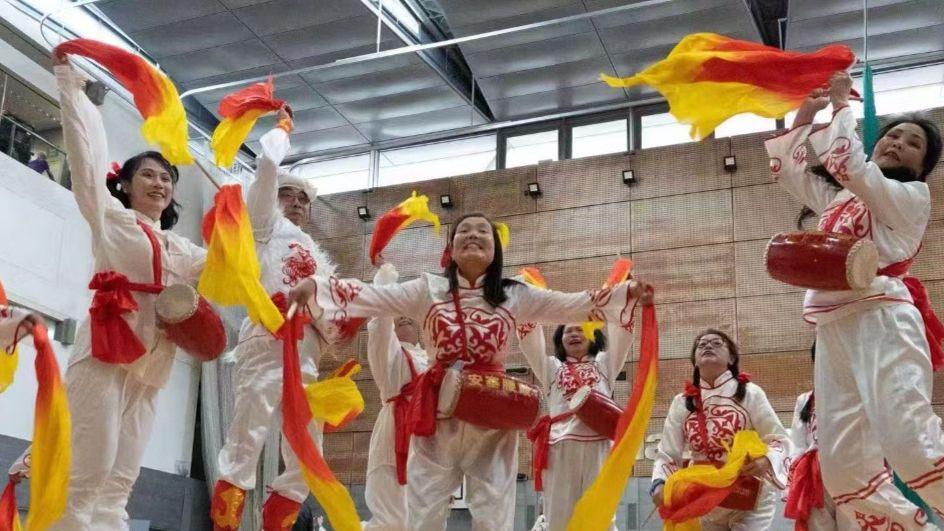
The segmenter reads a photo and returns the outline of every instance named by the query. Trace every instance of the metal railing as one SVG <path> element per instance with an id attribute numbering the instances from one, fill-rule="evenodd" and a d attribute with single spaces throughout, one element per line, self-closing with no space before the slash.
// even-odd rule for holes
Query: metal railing
<path id="1" fill-rule="evenodd" d="M 0 120 L 0 151 L 65 187 L 71 190 L 71 181 L 69 177 L 66 153 L 54 143 L 40 135 L 24 124 L 7 115 L 1 115 Z M 42 171 L 41 165 L 35 161 L 38 152 L 45 152 L 48 169 Z"/>

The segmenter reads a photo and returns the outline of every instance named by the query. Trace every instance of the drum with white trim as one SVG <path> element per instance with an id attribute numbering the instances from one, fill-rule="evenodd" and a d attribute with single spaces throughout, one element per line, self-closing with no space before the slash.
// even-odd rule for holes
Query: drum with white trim
<path id="1" fill-rule="evenodd" d="M 574 393 L 569 402 L 569 407 L 581 421 L 594 431 L 611 439 L 615 439 L 617 425 L 623 410 L 610 398 L 588 386 L 583 386 Z"/>
<path id="2" fill-rule="evenodd" d="M 156 312 L 167 337 L 179 347 L 192 356 L 202 361 L 213 361 L 226 349 L 226 333 L 221 319 L 211 305 L 191 287 L 183 284 L 176 284 L 166 287 L 158 296 L 156 302 Z"/>
<path id="3" fill-rule="evenodd" d="M 776 234 L 769 242 L 765 251 L 766 268 L 772 278 L 791 285 L 810 289 L 829 290 L 855 290 L 868 288 L 876 276 L 878 268 L 878 251 L 870 239 L 860 239 L 850 235 L 834 233 L 797 231 Z"/>
<path id="4" fill-rule="evenodd" d="M 500 371 L 484 371 L 466 368 L 462 370 L 450 369 L 446 371 L 440 390 L 438 405 L 438 417 L 443 418 L 453 417 L 483 428 L 503 430 L 525 430 L 531 427 L 537 419 L 540 405 L 539 391 L 537 387 L 511 377 Z"/>

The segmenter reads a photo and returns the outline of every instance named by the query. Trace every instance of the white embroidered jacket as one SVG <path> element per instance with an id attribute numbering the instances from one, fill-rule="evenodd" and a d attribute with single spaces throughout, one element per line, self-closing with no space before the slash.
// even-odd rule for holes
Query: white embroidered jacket
<path id="1" fill-rule="evenodd" d="M 68 160 L 72 181 L 72 190 L 81 213 L 91 228 L 95 272 L 114 270 L 127 276 L 131 282 L 150 284 L 153 280 L 151 244 L 137 221 L 151 226 L 160 244 L 163 285 L 196 284 L 205 261 L 206 251 L 180 235 L 160 229 L 160 220 L 153 220 L 138 212 L 124 207 L 106 188 L 106 174 L 109 170 L 107 143 L 102 117 L 83 91 L 84 77 L 67 65 L 57 65 L 54 69 L 59 88 L 64 142 L 69 154 Z M 155 294 L 132 292 L 139 309 L 124 316 L 146 349 L 146 354 L 134 363 L 123 366 L 142 382 L 155 387 L 163 387 L 169 378 L 176 348 L 156 325 Z M 79 329 L 69 365 L 91 356 L 89 318 L 85 317 Z"/>
<path id="2" fill-rule="evenodd" d="M 612 397 L 615 382 L 629 354 L 633 339 L 632 326 L 607 325 L 608 352 L 600 352 L 594 357 L 586 357 L 581 360 L 568 357 L 565 363 L 553 356 L 547 355 L 544 327 L 518 326 L 519 343 L 524 355 L 541 385 L 550 416 L 557 416 L 570 410 L 569 401 L 579 388 L 586 385 L 608 397 Z M 598 434 L 574 415 L 555 423 L 551 427 L 549 442 L 553 444 L 563 440 L 592 441 L 608 440 L 605 435 Z"/>
<path id="3" fill-rule="evenodd" d="M 886 178 L 876 164 L 867 161 L 862 145 L 855 132 L 856 122 L 851 109 L 847 106 L 836 112 L 831 123 L 826 127 L 811 134 L 812 125 L 799 127 L 764 142 L 769 155 L 772 175 L 790 194 L 820 215 L 818 230 L 847 234 L 871 239 L 878 248 L 880 268 L 912 258 L 917 254 L 930 216 L 931 204 L 929 187 L 923 182 L 901 182 Z M 808 290 L 804 304 L 804 319 L 811 323 L 832 320 L 852 312 L 859 311 L 878 301 L 913 301 L 901 278 L 878 276 L 867 289 L 844 291 Z M 839 192 L 807 170 L 806 139 L 811 143 L 821 162 L 843 187 Z"/>
<path id="4" fill-rule="evenodd" d="M 472 286 L 463 278 L 459 278 L 458 299 L 465 324 L 465 340 L 462 336 L 454 301 L 447 278 L 426 273 L 419 278 L 402 283 L 385 286 L 371 285 L 355 279 L 313 277 L 318 287 L 313 312 L 324 323 L 329 337 L 337 336 L 339 327 L 353 318 L 406 316 L 421 324 L 427 349 L 432 355 L 431 363 L 450 365 L 457 361 L 502 367 L 508 355 L 508 340 L 515 335 L 517 322 L 530 322 L 550 324 L 591 320 L 618 322 L 625 326 L 630 326 L 633 306 L 628 282 L 620 284 L 611 289 L 600 289 L 571 293 L 540 289 L 516 282 L 506 286 L 507 301 L 495 308 L 483 298 L 482 277 Z"/>
<path id="5" fill-rule="evenodd" d="M 788 472 L 785 459 L 790 455 L 790 439 L 762 389 L 753 383 L 747 383 L 745 397 L 740 403 L 734 397 L 739 382 L 730 372 L 725 372 L 712 385 L 704 381 L 700 383 L 708 437 L 707 445 L 699 433 L 697 415 L 686 410 L 684 394 L 675 395 L 664 423 L 662 436 L 653 466 L 652 481 L 664 480 L 675 471 L 686 465 L 686 455 L 689 451 L 693 462 L 705 461 L 724 462 L 728 456 L 724 445 L 730 446 L 736 433 L 742 430 L 756 430 L 768 447 L 767 457 L 772 465 L 774 486 L 782 490 L 787 482 Z"/>

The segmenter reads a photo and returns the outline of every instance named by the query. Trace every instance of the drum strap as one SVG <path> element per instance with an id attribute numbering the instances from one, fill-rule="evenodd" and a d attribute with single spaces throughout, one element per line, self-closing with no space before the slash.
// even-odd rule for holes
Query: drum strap
<path id="1" fill-rule="evenodd" d="M 156 294 L 163 290 L 162 280 L 161 251 L 156 235 L 150 227 L 138 221 L 150 244 L 152 252 L 152 262 L 153 284 L 132 283 L 125 275 L 113 270 L 98 272 L 92 278 L 88 287 L 96 291 L 89 311 L 90 315 L 92 353 L 95 358 L 105 363 L 120 364 L 132 363 L 145 354 L 145 347 L 124 318 L 124 314 L 137 311 L 138 306 L 131 292 L 140 292 Z"/>
<path id="2" fill-rule="evenodd" d="M 937 371 L 944 366 L 944 348 L 941 347 L 944 340 L 944 326 L 933 310 L 927 290 L 919 279 L 909 274 L 910 267 L 913 262 L 914 257 L 884 267 L 878 271 L 879 275 L 901 278 L 912 297 L 914 304 L 921 315 L 925 325 L 926 338 L 929 344 L 930 354 L 933 370 Z"/>
<path id="3" fill-rule="evenodd" d="M 797 521 L 796 529 L 808 529 L 808 520 L 813 509 L 824 507 L 824 491 L 817 449 L 813 448 L 804 453 L 791 467 L 790 486 L 784 512 L 784 516 Z"/>

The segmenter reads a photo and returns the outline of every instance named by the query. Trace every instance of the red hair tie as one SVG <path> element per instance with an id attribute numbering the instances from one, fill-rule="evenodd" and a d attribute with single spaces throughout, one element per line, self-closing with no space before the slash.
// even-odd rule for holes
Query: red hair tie
<path id="1" fill-rule="evenodd" d="M 447 245 L 443 251 L 440 262 L 441 267 L 445 269 L 449 266 L 452 260 L 451 253 L 451 245 Z"/>
<path id="2" fill-rule="evenodd" d="M 739 383 L 745 384 L 751 381 L 751 375 L 745 372 L 742 372 L 737 375 L 737 379 Z"/>
<path id="3" fill-rule="evenodd" d="M 110 166 L 112 170 L 106 173 L 106 180 L 109 181 L 117 180 L 121 169 L 121 166 L 116 162 L 112 162 Z"/>
<path id="4" fill-rule="evenodd" d="M 696 386 L 690 381 L 686 381 L 684 389 L 684 396 L 689 397 L 700 398 L 701 392 L 701 388 Z"/>

